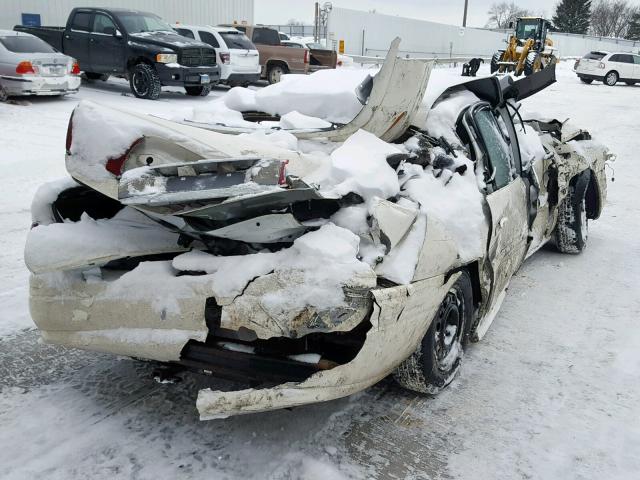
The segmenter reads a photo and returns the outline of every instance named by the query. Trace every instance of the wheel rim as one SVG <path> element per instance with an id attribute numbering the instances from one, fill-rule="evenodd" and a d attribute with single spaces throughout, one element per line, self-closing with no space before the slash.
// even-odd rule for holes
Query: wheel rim
<path id="1" fill-rule="evenodd" d="M 275 67 L 272 71 L 272 83 L 276 83 L 280 81 L 282 73 L 282 71 L 279 67 Z"/>
<path id="2" fill-rule="evenodd" d="M 143 72 L 135 72 L 133 75 L 133 85 L 135 90 L 138 94 L 143 96 L 147 94 L 149 90 L 150 82 L 148 76 Z"/>
<path id="3" fill-rule="evenodd" d="M 464 304 L 461 293 L 455 288 L 449 291 L 442 303 L 434 320 L 435 324 L 434 333 L 434 356 L 439 370 L 444 371 L 450 370 L 459 353 L 459 348 L 464 328 Z"/>
<path id="4" fill-rule="evenodd" d="M 607 84 L 612 85 L 614 85 L 616 82 L 617 81 L 615 73 L 611 73 L 606 76 L 607 81 Z"/>

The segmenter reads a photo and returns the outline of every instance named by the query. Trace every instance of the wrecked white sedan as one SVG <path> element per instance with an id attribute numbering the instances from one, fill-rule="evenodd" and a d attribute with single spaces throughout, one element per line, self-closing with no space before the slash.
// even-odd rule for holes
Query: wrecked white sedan
<path id="1" fill-rule="evenodd" d="M 42 186 L 33 203 L 33 226 L 26 243 L 25 260 L 32 273 L 30 311 L 46 342 L 164 362 L 215 375 L 246 380 L 253 388 L 236 391 L 199 391 L 197 406 L 202 420 L 335 399 L 362 390 L 392 373 L 408 389 L 434 394 L 450 383 L 458 370 L 466 343 L 483 337 L 502 302 L 510 279 L 526 258 L 551 239 L 561 252 L 578 253 L 586 247 L 588 220 L 598 218 L 606 198 L 605 163 L 612 158 L 607 149 L 593 142 L 588 133 L 554 121 L 522 120 L 517 102 L 555 80 L 553 68 L 519 81 L 489 77 L 450 87 L 425 111 L 421 104 L 432 65 L 428 62 L 396 58 L 397 42 L 379 73 L 363 82 L 356 92 L 364 107 L 350 123 L 292 129 L 261 136 L 241 134 L 248 128 L 217 124 L 189 125 L 87 103 L 78 105 L 67 130 L 67 169 L 73 178 Z M 243 119 L 268 117 L 247 111 Z M 269 141 L 279 136 L 289 143 Z"/>

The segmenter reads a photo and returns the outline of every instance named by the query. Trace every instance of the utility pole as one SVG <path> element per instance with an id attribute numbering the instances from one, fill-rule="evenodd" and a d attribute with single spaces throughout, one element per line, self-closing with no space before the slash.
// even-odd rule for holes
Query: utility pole
<path id="1" fill-rule="evenodd" d="M 464 7 L 463 23 L 462 26 L 465 27 L 466 27 L 467 18 L 468 4 L 468 0 L 465 0 Z"/>

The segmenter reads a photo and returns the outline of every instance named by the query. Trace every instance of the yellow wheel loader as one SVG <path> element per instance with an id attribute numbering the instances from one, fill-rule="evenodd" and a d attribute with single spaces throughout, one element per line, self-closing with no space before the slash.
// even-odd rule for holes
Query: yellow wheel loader
<path id="1" fill-rule="evenodd" d="M 527 76 L 557 62 L 552 40 L 546 37 L 552 22 L 540 17 L 523 17 L 517 19 L 515 33 L 510 36 L 505 50 L 499 50 L 493 55 L 490 66 L 491 73 L 497 72 L 502 73 L 513 72 L 517 77 L 523 73 Z M 514 24 L 510 24 L 511 29 Z"/>

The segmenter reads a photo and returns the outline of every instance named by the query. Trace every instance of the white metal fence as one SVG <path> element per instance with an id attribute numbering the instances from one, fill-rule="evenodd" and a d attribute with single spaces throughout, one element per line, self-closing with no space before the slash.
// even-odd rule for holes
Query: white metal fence
<path id="1" fill-rule="evenodd" d="M 36 15 L 42 26 L 60 26 L 65 25 L 69 12 L 76 7 L 113 7 L 128 8 L 151 12 L 160 16 L 170 23 L 178 22 L 189 24 L 212 24 L 240 22 L 254 23 L 254 0 L 101 0 L 0 0 L 0 29 L 12 29 L 14 25 L 22 23 L 23 14 L 29 14 Z"/>
<path id="2" fill-rule="evenodd" d="M 329 16 L 328 31 L 329 44 L 344 40 L 346 53 L 363 56 L 384 56 L 392 39 L 398 36 L 402 39 L 400 55 L 412 57 L 483 57 L 490 56 L 504 44 L 508 34 L 485 29 L 465 28 L 420 20 L 338 8 L 333 8 Z M 640 42 L 558 33 L 551 33 L 551 37 L 554 41 L 560 56 L 580 56 L 591 50 L 622 51 L 640 52 Z"/>

